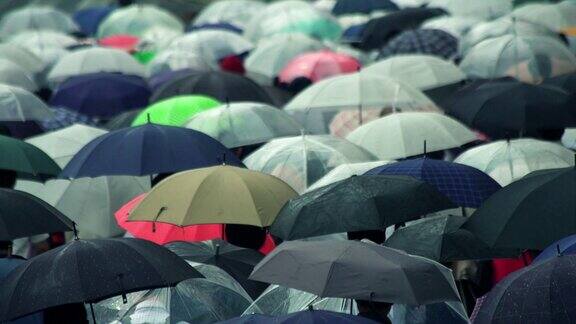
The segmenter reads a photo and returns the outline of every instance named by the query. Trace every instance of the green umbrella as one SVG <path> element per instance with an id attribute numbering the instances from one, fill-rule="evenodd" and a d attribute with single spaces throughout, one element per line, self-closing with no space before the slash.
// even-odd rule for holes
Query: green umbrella
<path id="1" fill-rule="evenodd" d="M 149 62 L 153 60 L 157 53 L 156 53 L 152 51 L 138 51 L 132 54 L 132 55 L 136 60 L 145 65 L 149 63 Z"/>
<path id="2" fill-rule="evenodd" d="M 463 260 L 482 260 L 486 259 L 514 257 L 520 254 L 520 250 L 499 250 L 491 249 L 483 242 L 476 237 L 469 231 L 460 228 L 467 218 L 460 216 L 446 215 L 442 215 L 419 220 L 414 222 L 408 226 L 395 231 L 393 235 L 385 241 L 385 245 L 392 248 L 405 251 L 410 254 L 419 255 L 438 262 L 447 262 Z"/>
<path id="3" fill-rule="evenodd" d="M 149 118 L 151 122 L 158 124 L 174 126 L 182 126 L 193 116 L 198 113 L 221 105 L 221 103 L 216 100 L 206 96 L 177 96 L 156 103 L 144 109 L 132 123 L 132 126 L 139 126 L 147 123 Z"/>
<path id="4" fill-rule="evenodd" d="M 14 171 L 18 172 L 18 177 L 21 178 L 39 181 L 44 181 L 50 178 L 57 176 L 61 171 L 60 167 L 45 153 L 36 147 L 20 140 L 5 136 L 0 136 L 0 150 L 3 154 L 0 154 L 0 169 Z"/>

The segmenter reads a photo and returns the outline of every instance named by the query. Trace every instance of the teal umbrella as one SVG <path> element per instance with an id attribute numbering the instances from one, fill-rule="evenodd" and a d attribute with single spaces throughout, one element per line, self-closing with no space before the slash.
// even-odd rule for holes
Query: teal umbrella
<path id="1" fill-rule="evenodd" d="M 0 169 L 5 170 L 16 171 L 19 178 L 34 180 L 39 181 L 44 181 L 50 178 L 56 177 L 61 171 L 60 167 L 45 153 L 31 144 L 9 137 L 0 135 L 0 160 Z"/>

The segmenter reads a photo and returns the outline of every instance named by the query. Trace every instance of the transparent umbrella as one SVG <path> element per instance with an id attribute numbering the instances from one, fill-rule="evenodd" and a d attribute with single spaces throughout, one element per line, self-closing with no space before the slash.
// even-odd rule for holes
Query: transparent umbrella
<path id="1" fill-rule="evenodd" d="M 576 25 L 576 3 L 572 1 L 564 1 L 556 4 L 548 3 L 534 3 L 519 7 L 512 12 L 511 16 L 521 20 L 529 22 L 543 26 L 551 30 L 558 32 L 566 28 L 571 27 Z"/>
<path id="2" fill-rule="evenodd" d="M 0 84 L 0 121 L 26 121 L 33 120 L 40 121 L 50 119 L 53 115 L 52 111 L 49 108 L 43 101 L 32 93 L 19 87 Z"/>
<path id="3" fill-rule="evenodd" d="M 164 50 L 155 56 L 147 65 L 147 69 L 150 75 L 152 76 L 172 71 L 184 70 L 189 69 L 195 71 L 210 71 L 215 69 L 213 62 L 210 62 L 207 58 L 200 55 L 183 50 Z"/>
<path id="4" fill-rule="evenodd" d="M 24 47 L 35 53 L 42 53 L 42 50 L 48 48 L 64 48 L 75 45 L 79 42 L 73 37 L 61 32 L 49 30 L 33 30 L 19 33 L 9 38 L 8 42 Z"/>
<path id="5" fill-rule="evenodd" d="M 343 180 L 355 175 L 361 175 L 370 170 L 377 167 L 394 162 L 392 161 L 374 161 L 370 162 L 364 162 L 356 163 L 342 164 L 333 169 L 309 187 L 307 188 L 306 192 L 308 192 L 330 184 L 334 183 L 338 181 Z"/>
<path id="6" fill-rule="evenodd" d="M 569 129 L 565 129 L 564 133 L 561 139 L 562 145 L 567 148 L 574 150 L 576 150 L 576 128 L 567 128 Z"/>
<path id="7" fill-rule="evenodd" d="M 312 184 L 338 165 L 348 163 L 375 161 L 375 157 L 363 149 L 343 139 L 327 135 L 302 135 L 302 136 L 283 138 L 273 140 L 254 152 L 243 161 L 248 168 L 276 176 L 288 183 L 293 189 L 300 193 L 304 192 L 308 186 Z"/>
<path id="8" fill-rule="evenodd" d="M 454 16 L 469 16 L 484 20 L 491 20 L 507 14 L 511 12 L 513 7 L 513 0 L 491 0 L 475 1 L 471 2 L 466 0 L 431 0 L 428 5 L 431 7 L 436 7 L 444 9 Z"/>
<path id="9" fill-rule="evenodd" d="M 33 92 L 38 91 L 38 86 L 35 81 L 33 74 L 27 70 L 9 60 L 0 58 L 0 83 L 3 84 L 12 86 L 19 87 L 28 91 Z"/>
<path id="10" fill-rule="evenodd" d="M 360 72 L 325 79 L 307 88 L 296 96 L 285 106 L 285 110 L 292 115 L 304 126 L 306 130 L 312 133 L 327 134 L 330 130 L 333 134 L 344 136 L 350 131 L 355 129 L 362 124 L 378 117 L 394 111 L 440 111 L 430 99 L 420 91 L 406 84 L 391 78 Z M 352 111 L 352 116 L 343 115 L 338 113 Z"/>
<path id="11" fill-rule="evenodd" d="M 45 67 L 45 63 L 39 57 L 29 50 L 23 47 L 13 44 L 5 43 L 0 45 L 0 58 L 6 59 L 11 61 L 17 64 L 32 73 L 37 74 L 43 71 Z"/>
<path id="12" fill-rule="evenodd" d="M 499 141 L 479 146 L 466 151 L 456 158 L 454 162 L 472 166 L 488 174 L 501 185 L 505 186 L 534 171 L 548 169 L 569 167 L 574 165 L 574 153 L 558 144 L 550 142 L 531 139 L 516 139 L 508 141 Z"/>
<path id="13" fill-rule="evenodd" d="M 186 125 L 186 127 L 200 131 L 218 140 L 228 148 L 233 148 L 262 143 L 266 142 L 275 138 L 300 135 L 301 130 L 301 126 L 289 115 L 285 112 L 274 107 L 259 103 L 251 102 L 237 102 L 215 108 L 198 114 L 192 117 Z"/>
<path id="14" fill-rule="evenodd" d="M 483 41 L 471 48 L 460 64 L 461 69 L 471 78 L 496 78 L 506 76 L 511 76 L 525 82 L 538 83 L 543 79 L 576 71 L 576 58 L 565 45 L 555 39 L 542 36 L 527 36 L 505 35 Z"/>
<path id="15" fill-rule="evenodd" d="M 482 20 L 474 17 L 468 16 L 439 16 L 441 17 L 433 18 L 428 20 L 422 24 L 422 28 L 427 29 L 435 29 L 444 31 L 459 39 L 459 40 L 465 35 L 466 35 L 471 28 L 481 22 Z"/>
<path id="16" fill-rule="evenodd" d="M 228 1 L 220 1 L 212 2 L 202 10 L 194 20 L 194 25 L 212 24 L 223 23 L 228 23 L 242 29 L 246 27 L 250 20 L 258 11 L 262 10 L 266 6 L 262 2 L 251 0 L 230 0 Z"/>
<path id="17" fill-rule="evenodd" d="M 77 26 L 69 15 L 57 9 L 52 8 L 48 6 L 30 6 L 8 12 L 0 21 L 0 37 L 6 39 L 21 32 L 32 30 L 50 30 L 59 31 L 65 33 L 69 33 L 77 30 Z"/>
<path id="18" fill-rule="evenodd" d="M 184 26 L 180 19 L 164 9 L 151 5 L 136 4 L 118 9 L 117 9 L 103 20 L 99 26 L 97 34 L 98 38 L 102 38 L 113 35 L 122 34 L 127 34 L 137 36 L 141 36 L 149 29 L 153 27 L 160 26 L 179 31 L 184 31 Z"/>
<path id="19" fill-rule="evenodd" d="M 137 46 L 137 50 L 140 51 L 156 53 L 165 50 L 167 47 L 173 40 L 182 35 L 181 31 L 161 26 L 156 26 L 148 29 L 143 33 Z"/>

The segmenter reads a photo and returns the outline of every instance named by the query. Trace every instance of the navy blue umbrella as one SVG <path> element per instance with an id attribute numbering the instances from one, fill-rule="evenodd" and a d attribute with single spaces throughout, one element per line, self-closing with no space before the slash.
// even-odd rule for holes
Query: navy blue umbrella
<path id="1" fill-rule="evenodd" d="M 375 11 L 395 11 L 399 10 L 398 6 L 390 0 L 338 0 L 332 9 L 332 13 L 335 15 L 360 14 L 369 14 Z"/>
<path id="2" fill-rule="evenodd" d="M 385 46 L 381 48 L 378 59 L 382 59 L 396 55 L 403 54 L 425 54 L 437 56 L 444 59 L 453 59 L 458 53 L 458 39 L 445 31 L 434 29 L 416 29 L 402 32 L 390 40 Z"/>
<path id="3" fill-rule="evenodd" d="M 0 258 L 0 280 L 6 277 L 13 270 L 22 263 L 26 263 L 24 259 L 13 257 L 10 258 Z M 44 323 L 42 311 L 28 316 L 23 317 L 14 321 L 9 322 L 12 324 L 36 324 L 36 323 L 40 324 Z"/>
<path id="4" fill-rule="evenodd" d="M 410 176 L 433 185 L 439 191 L 449 198 L 456 206 L 465 207 L 477 208 L 489 197 L 501 188 L 499 184 L 489 176 L 476 168 L 456 163 L 426 158 L 419 158 L 394 163 L 378 167 L 368 171 L 365 175 L 401 175 Z"/>
<path id="5" fill-rule="evenodd" d="M 543 262 L 552 258 L 554 258 L 560 255 L 565 255 L 576 254 L 576 234 L 574 234 L 557 241 L 552 244 L 539 254 L 533 261 L 535 263 Z"/>
<path id="6" fill-rule="evenodd" d="M 80 28 L 83 33 L 87 35 L 95 35 L 101 22 L 116 8 L 113 6 L 97 6 L 95 7 L 89 7 L 78 11 L 74 13 L 73 18 L 76 23 Z"/>
<path id="7" fill-rule="evenodd" d="M 232 24 L 224 22 L 219 22 L 215 23 L 211 23 L 199 24 L 191 25 L 188 29 L 189 32 L 201 30 L 221 30 L 228 31 L 240 34 L 242 34 L 243 30 Z"/>
<path id="8" fill-rule="evenodd" d="M 566 255 L 553 258 L 547 261 L 529 266 L 512 273 L 493 288 L 482 303 L 474 322 L 476 324 L 490 323 L 494 324 L 525 323 L 576 323 L 576 293 L 576 255 Z"/>
<path id="9" fill-rule="evenodd" d="M 267 324 L 271 323 L 278 324 L 307 324 L 320 323 L 343 324 L 347 323 L 368 324 L 373 324 L 377 322 L 358 316 L 350 315 L 346 314 L 320 310 L 307 310 L 276 317 L 273 317 L 259 314 L 247 315 L 221 322 L 221 323 L 232 324 Z"/>
<path id="10" fill-rule="evenodd" d="M 146 81 L 140 77 L 136 76 L 114 73 L 101 72 L 76 76 L 68 79 L 60 84 L 50 100 L 50 105 L 64 107 L 90 117 L 110 118 L 123 112 L 148 106 L 151 91 Z"/>
<path id="11" fill-rule="evenodd" d="M 235 166 L 243 166 L 242 162 L 229 150 L 216 140 L 200 132 L 185 128 L 153 124 L 149 123 L 141 126 L 122 129 L 105 134 L 93 140 L 80 150 L 67 165 L 60 176 L 65 178 L 94 177 L 109 175 L 128 175 L 139 176 L 163 173 L 172 173 L 192 169 L 216 165 L 224 163 Z"/>
<path id="12" fill-rule="evenodd" d="M 173 80 L 190 74 L 194 72 L 192 69 L 181 69 L 177 70 L 163 71 L 149 77 L 148 81 L 149 85 L 153 91 L 157 90 L 165 84 Z"/>

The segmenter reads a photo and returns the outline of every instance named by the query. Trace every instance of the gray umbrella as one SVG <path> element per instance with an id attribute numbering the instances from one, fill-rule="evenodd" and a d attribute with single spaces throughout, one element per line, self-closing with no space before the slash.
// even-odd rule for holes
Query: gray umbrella
<path id="1" fill-rule="evenodd" d="M 255 267 L 250 279 L 282 285 L 316 294 L 320 297 L 338 297 L 415 305 L 434 303 L 444 301 L 460 301 L 459 296 L 450 270 L 436 262 L 420 257 L 414 256 L 369 242 L 347 241 L 334 241 L 312 242 L 290 241 L 282 244 Z"/>

